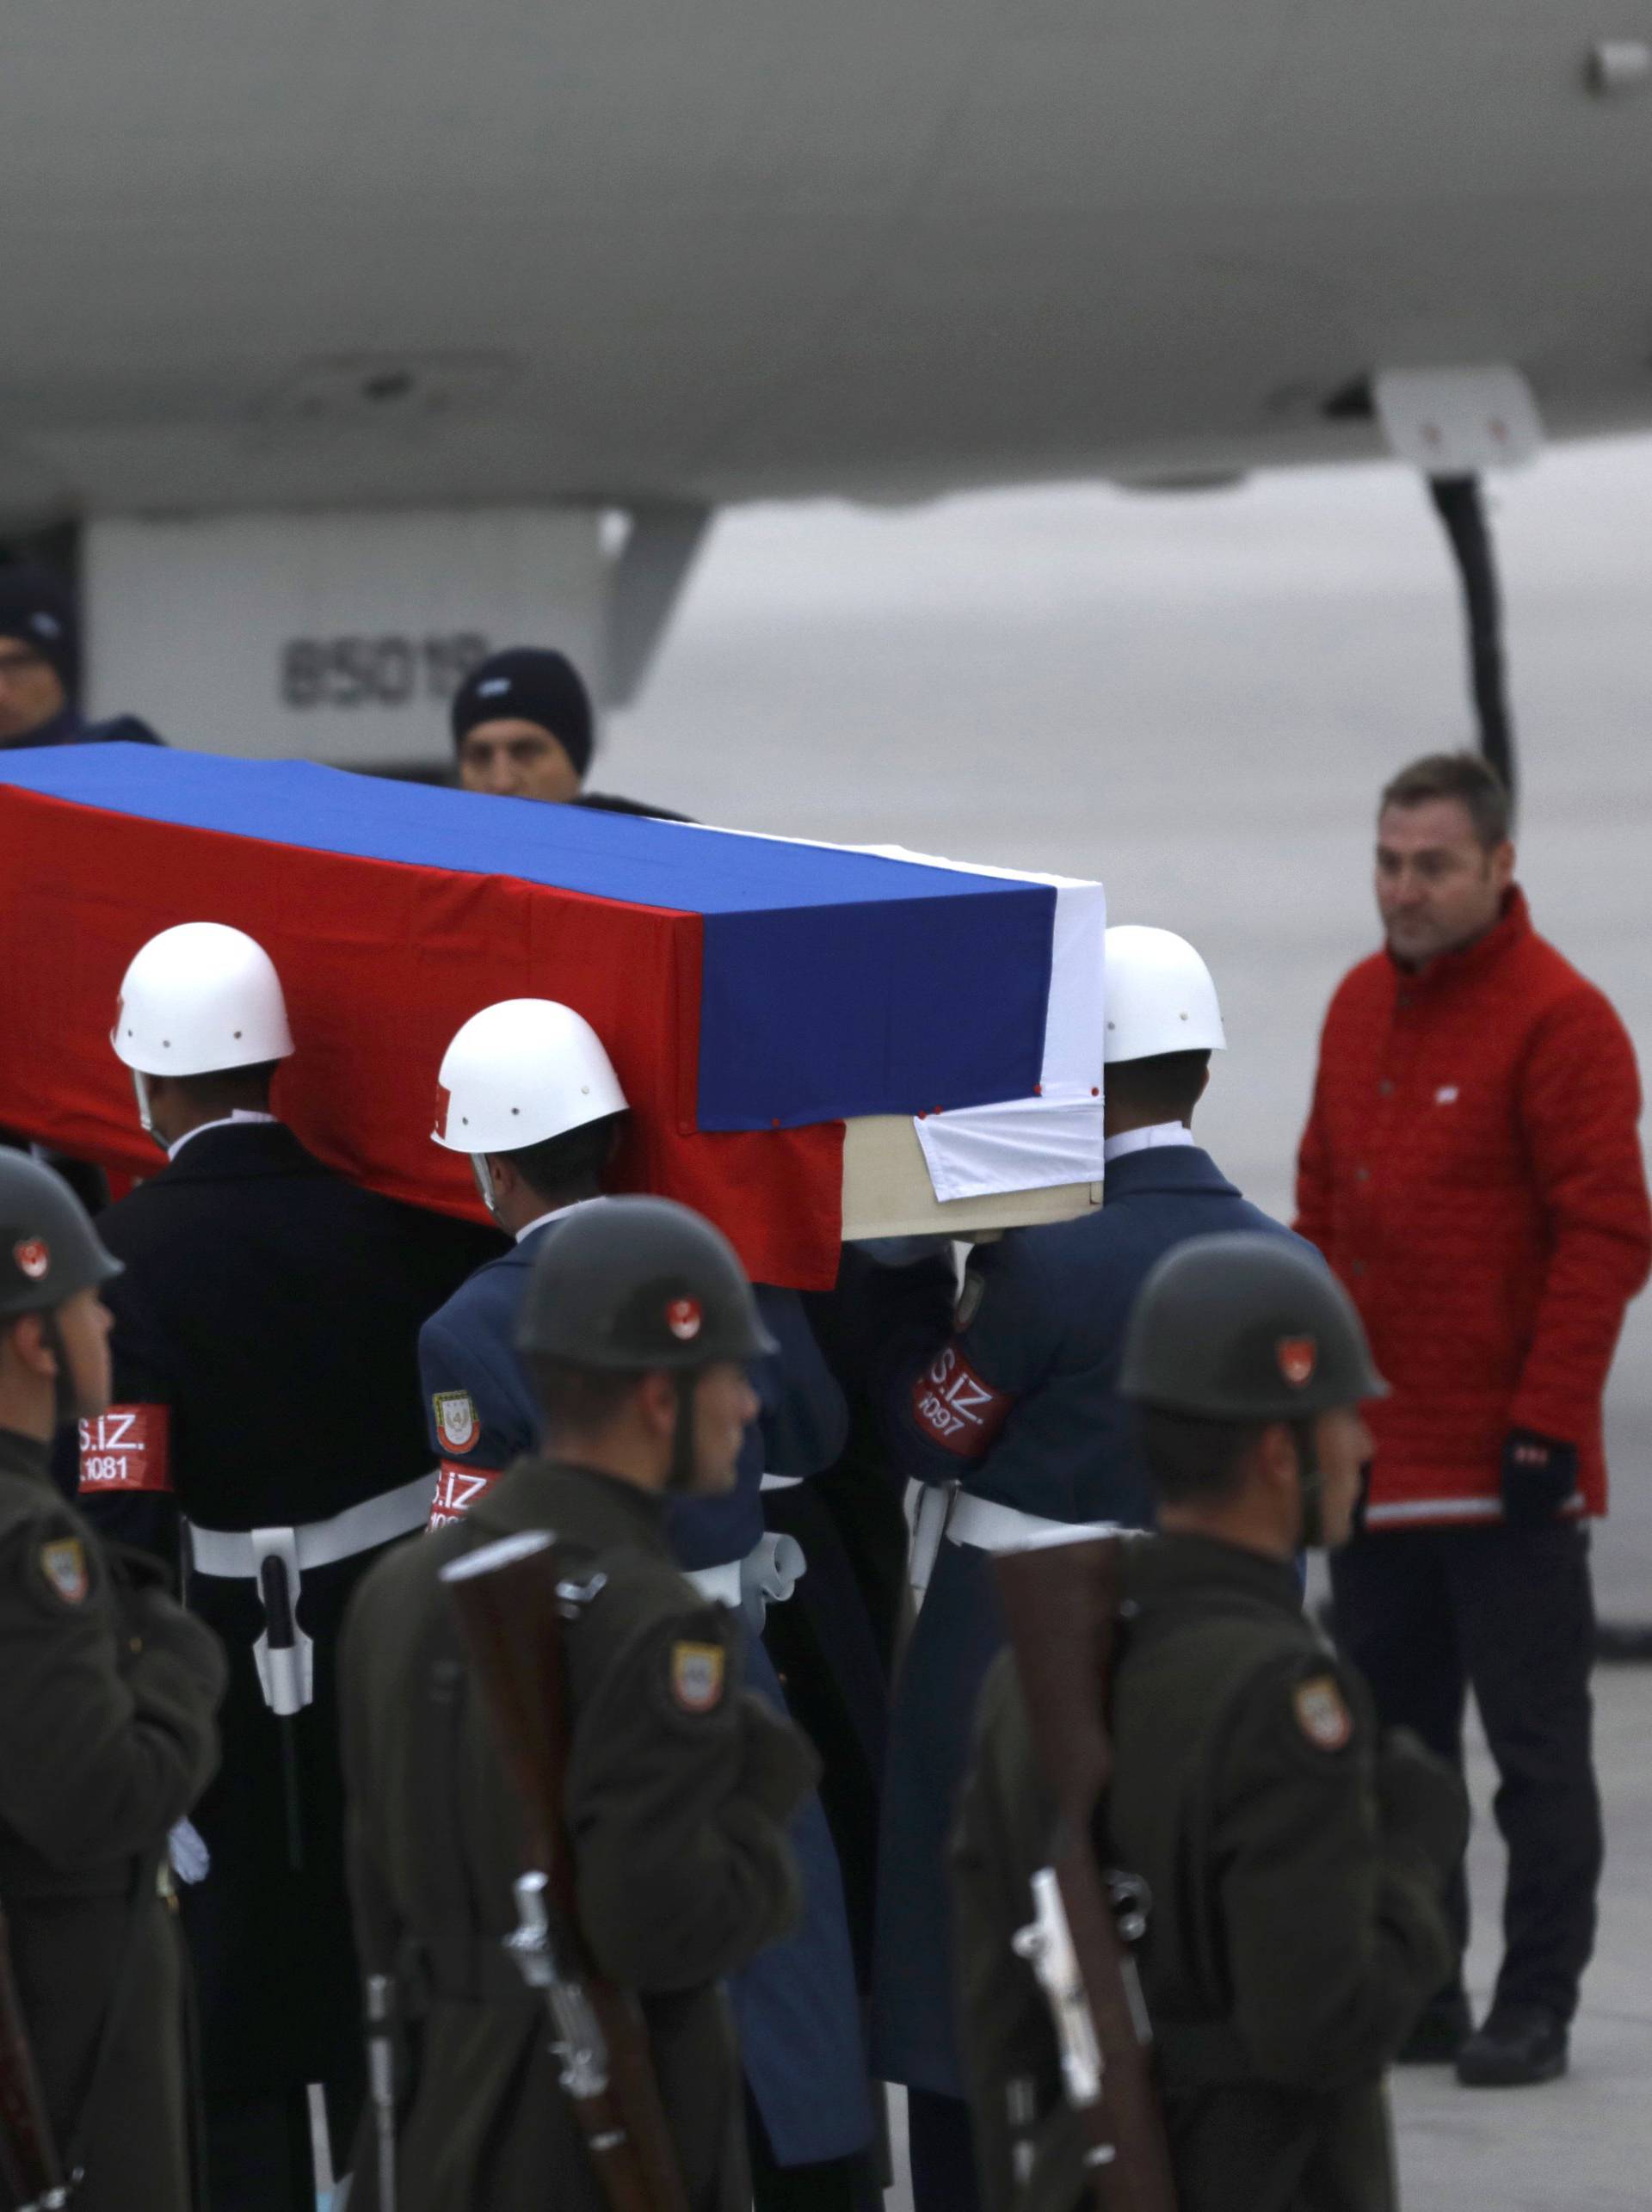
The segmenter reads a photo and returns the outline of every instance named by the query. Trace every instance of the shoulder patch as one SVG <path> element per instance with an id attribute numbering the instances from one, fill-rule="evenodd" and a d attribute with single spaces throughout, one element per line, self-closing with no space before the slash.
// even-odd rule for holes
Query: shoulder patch
<path id="1" fill-rule="evenodd" d="M 725 1686 L 726 1653 L 720 1644 L 678 1640 L 670 1648 L 669 1680 L 673 1702 L 684 1712 L 698 1715 L 713 1711 L 722 1702 Z"/>
<path id="2" fill-rule="evenodd" d="M 463 1389 L 435 1392 L 432 1402 L 436 1433 L 444 1450 L 461 1457 L 473 1449 L 480 1437 L 481 1426 L 471 1394 Z"/>
<path id="3" fill-rule="evenodd" d="M 1322 1673 L 1300 1682 L 1293 1691 L 1292 1702 L 1297 1722 L 1304 1736 L 1319 1750 L 1328 1753 L 1340 1752 L 1350 1742 L 1353 1733 L 1353 1717 L 1335 1676 Z"/>
<path id="4" fill-rule="evenodd" d="M 49 1588 L 65 1605 L 77 1606 L 84 1603 L 90 1591 L 90 1579 L 84 1547 L 79 1537 L 71 1536 L 52 1538 L 42 1544 L 39 1555 L 40 1569 Z"/>

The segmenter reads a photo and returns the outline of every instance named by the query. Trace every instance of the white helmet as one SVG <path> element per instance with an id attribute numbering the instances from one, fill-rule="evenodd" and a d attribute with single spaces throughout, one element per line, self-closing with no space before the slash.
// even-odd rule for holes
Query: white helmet
<path id="1" fill-rule="evenodd" d="M 1204 960 L 1187 940 L 1166 929 L 1124 924 L 1106 931 L 1106 1062 L 1110 1064 L 1180 1051 L 1225 1049 L 1226 1041 L 1214 983 Z"/>
<path id="2" fill-rule="evenodd" d="M 509 1153 L 626 1110 L 628 1104 L 602 1044 L 591 1026 L 573 1009 L 548 999 L 521 998 L 496 1003 L 470 1018 L 453 1038 L 440 1068 L 441 1124 L 432 1132 L 435 1143 L 476 1158 L 489 1153 Z"/>
<path id="3" fill-rule="evenodd" d="M 123 978 L 112 1044 L 119 1059 L 139 1075 L 190 1076 L 269 1063 L 288 1057 L 293 1050 L 279 976 L 268 956 L 253 939 L 237 929 L 213 922 L 192 922 L 169 928 L 148 941 L 133 958 Z"/>

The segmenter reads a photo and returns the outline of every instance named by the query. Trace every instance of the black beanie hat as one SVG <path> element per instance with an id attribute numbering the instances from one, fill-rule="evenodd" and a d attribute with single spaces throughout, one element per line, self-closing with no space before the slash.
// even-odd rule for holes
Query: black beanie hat
<path id="1" fill-rule="evenodd" d="M 521 719 L 543 728 L 561 742 L 582 779 L 589 764 L 594 740 L 591 703 L 585 685 L 570 659 L 556 650 L 517 647 L 497 651 L 472 669 L 453 697 L 451 712 L 453 740 L 457 747 L 473 727 L 497 719 Z"/>
<path id="2" fill-rule="evenodd" d="M 15 639 L 30 646 L 50 664 L 71 698 L 77 690 L 78 674 L 78 635 L 72 595 L 68 586 L 49 570 L 31 564 L 0 565 L 0 637 Z"/>

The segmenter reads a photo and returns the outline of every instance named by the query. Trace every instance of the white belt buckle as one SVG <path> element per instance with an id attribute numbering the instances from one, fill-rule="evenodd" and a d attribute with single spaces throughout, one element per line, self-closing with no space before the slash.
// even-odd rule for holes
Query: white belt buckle
<path id="1" fill-rule="evenodd" d="M 278 1716 L 291 1716 L 313 1702 L 313 1642 L 297 1623 L 297 1608 L 301 1586 L 297 1535 L 293 1527 L 258 1529 L 250 1531 L 256 1578 L 261 1600 L 265 1603 L 266 1627 L 253 1646 L 253 1655 L 265 1702 Z M 265 1568 L 268 1562 L 279 1563 L 285 1587 L 286 1608 L 290 1616 L 292 1641 L 271 1644 L 269 1605 L 265 1596 Z"/>

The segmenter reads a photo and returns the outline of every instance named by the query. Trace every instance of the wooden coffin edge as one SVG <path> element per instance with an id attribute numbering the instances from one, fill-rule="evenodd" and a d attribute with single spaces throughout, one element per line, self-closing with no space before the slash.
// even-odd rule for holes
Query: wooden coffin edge
<path id="1" fill-rule="evenodd" d="M 957 1236 L 1075 1218 L 1095 1210 L 1103 1200 L 1100 1180 L 943 1202 L 935 1198 L 928 1170 L 912 1120 L 906 1116 L 870 1116 L 849 1119 L 845 1125 L 842 1197 L 842 1235 L 845 1242 L 872 1237 L 929 1234 Z"/>

